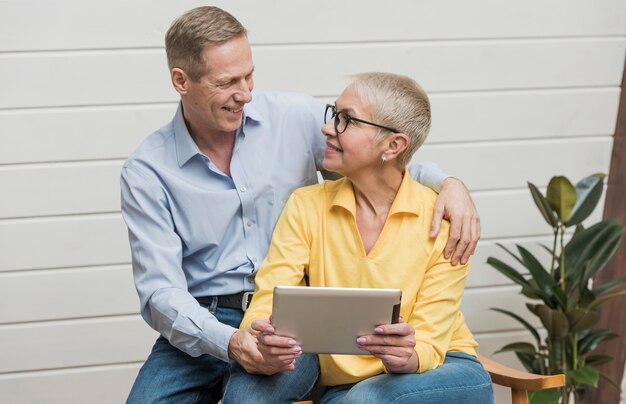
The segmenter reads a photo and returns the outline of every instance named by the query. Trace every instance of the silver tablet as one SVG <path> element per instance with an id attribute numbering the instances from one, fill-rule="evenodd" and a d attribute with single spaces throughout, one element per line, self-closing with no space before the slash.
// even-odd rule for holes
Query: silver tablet
<path id="1" fill-rule="evenodd" d="M 277 334 L 294 338 L 306 353 L 344 354 L 368 355 L 366 351 L 360 350 L 357 346 L 356 339 L 362 335 L 373 334 L 375 326 L 398 322 L 401 299 L 401 290 L 397 289 L 348 288 L 302 287 L 276 286 L 274 290 L 272 322 Z"/>

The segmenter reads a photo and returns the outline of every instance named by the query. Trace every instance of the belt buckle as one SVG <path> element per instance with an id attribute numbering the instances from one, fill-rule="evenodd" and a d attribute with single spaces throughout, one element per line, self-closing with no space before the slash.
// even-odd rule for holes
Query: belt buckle
<path id="1" fill-rule="evenodd" d="M 254 292 L 244 292 L 243 296 L 242 297 L 242 311 L 244 311 L 245 312 L 249 306 L 251 300 L 253 296 Z"/>

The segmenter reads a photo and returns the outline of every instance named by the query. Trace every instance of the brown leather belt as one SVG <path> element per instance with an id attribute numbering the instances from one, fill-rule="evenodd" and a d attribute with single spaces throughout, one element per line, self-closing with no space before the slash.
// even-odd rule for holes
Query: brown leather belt
<path id="1" fill-rule="evenodd" d="M 200 303 L 209 305 L 213 304 L 215 298 L 217 298 L 217 307 L 239 309 L 245 312 L 249 306 L 253 296 L 253 292 L 249 291 L 246 292 L 241 292 L 236 294 L 216 296 L 196 297 L 196 300 Z"/>

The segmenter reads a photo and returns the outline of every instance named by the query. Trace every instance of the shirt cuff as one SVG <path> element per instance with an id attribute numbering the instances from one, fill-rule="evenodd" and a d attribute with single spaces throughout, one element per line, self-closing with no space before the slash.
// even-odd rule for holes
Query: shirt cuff
<path id="1" fill-rule="evenodd" d="M 207 335 L 204 334 L 205 338 L 202 339 L 201 344 L 201 350 L 205 353 L 210 353 L 217 358 L 225 362 L 229 362 L 230 360 L 228 353 L 228 348 L 230 340 L 234 334 L 238 329 L 217 321 L 214 325 L 214 329 L 211 330 L 213 337 L 210 342 Z"/>

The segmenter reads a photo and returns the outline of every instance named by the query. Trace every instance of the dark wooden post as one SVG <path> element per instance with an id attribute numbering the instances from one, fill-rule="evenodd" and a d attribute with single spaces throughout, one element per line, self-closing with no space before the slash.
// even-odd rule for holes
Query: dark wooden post
<path id="1" fill-rule="evenodd" d="M 626 68 L 625 66 L 617 121 L 605 204 L 604 217 L 614 219 L 626 226 Z M 605 343 L 598 349 L 597 353 L 614 357 L 613 361 L 602 366 L 601 370 L 620 386 L 626 361 L 626 298 L 622 297 L 602 306 L 601 318 L 597 327 L 606 328 L 620 336 L 616 339 Z M 595 284 L 599 285 L 621 277 L 626 277 L 626 239 L 623 239 L 621 244 L 616 253 L 607 266 L 594 279 Z M 590 403 L 619 403 L 621 393 L 601 378 L 598 390 L 590 391 L 589 397 L 586 401 Z"/>

